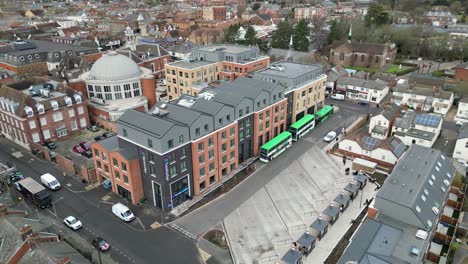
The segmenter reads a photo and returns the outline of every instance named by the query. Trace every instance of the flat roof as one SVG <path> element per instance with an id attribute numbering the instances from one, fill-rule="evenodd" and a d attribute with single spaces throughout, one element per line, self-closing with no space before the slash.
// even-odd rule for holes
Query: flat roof
<path id="1" fill-rule="evenodd" d="M 318 64 L 305 64 L 290 62 L 277 62 L 270 64 L 270 68 L 263 69 L 258 71 L 258 73 L 263 74 L 271 75 L 280 77 L 292 79 L 302 75 L 322 68 L 322 66 Z"/>
<path id="2" fill-rule="evenodd" d="M 198 67 L 207 66 L 205 65 L 215 64 L 215 62 L 212 62 L 197 60 L 193 61 L 177 61 L 169 64 L 169 65 L 186 69 L 193 69 Z"/>
<path id="3" fill-rule="evenodd" d="M 237 45 L 211 45 L 209 46 L 204 46 L 199 48 L 193 49 L 195 50 L 206 51 L 216 53 L 222 52 L 229 53 L 240 53 L 249 51 L 256 50 L 255 48 L 245 46 Z"/>

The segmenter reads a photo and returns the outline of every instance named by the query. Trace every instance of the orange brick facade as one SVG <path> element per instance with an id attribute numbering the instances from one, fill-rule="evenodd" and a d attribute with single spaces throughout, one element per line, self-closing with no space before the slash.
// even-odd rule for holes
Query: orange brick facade
<path id="1" fill-rule="evenodd" d="M 243 64 L 232 62 L 223 61 L 221 64 L 221 68 L 219 74 L 219 79 L 223 79 L 234 80 L 240 76 L 246 76 L 250 73 L 264 68 L 268 67 L 270 62 L 270 57 L 267 57 L 251 62 Z"/>
<path id="2" fill-rule="evenodd" d="M 467 68 L 463 68 L 459 67 L 461 68 L 455 68 L 455 79 L 458 80 L 464 81 L 468 81 L 468 66 Z"/>

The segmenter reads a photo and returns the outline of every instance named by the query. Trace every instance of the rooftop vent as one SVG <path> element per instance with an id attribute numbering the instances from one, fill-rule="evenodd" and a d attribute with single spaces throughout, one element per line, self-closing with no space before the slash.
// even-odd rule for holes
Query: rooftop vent
<path id="1" fill-rule="evenodd" d="M 426 231 L 419 229 L 416 234 L 416 237 L 423 240 L 427 239 L 428 235 L 428 233 Z"/>
<path id="2" fill-rule="evenodd" d="M 167 104 L 163 103 L 160 107 L 162 108 L 160 109 L 166 109 L 167 108 Z"/>

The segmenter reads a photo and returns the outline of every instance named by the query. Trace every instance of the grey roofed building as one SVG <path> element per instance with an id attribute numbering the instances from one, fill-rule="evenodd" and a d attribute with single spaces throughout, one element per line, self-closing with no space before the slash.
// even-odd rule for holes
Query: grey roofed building
<path id="1" fill-rule="evenodd" d="M 419 84 L 415 84 L 414 87 L 407 83 L 399 83 L 394 87 L 393 91 L 397 93 L 411 94 L 437 98 L 446 100 L 450 100 L 451 97 L 452 99 L 453 94 L 452 92 L 437 90 L 438 88 L 419 86 Z"/>
<path id="2" fill-rule="evenodd" d="M 100 145 L 110 152 L 117 151 L 127 160 L 131 160 L 137 158 L 138 158 L 137 151 L 134 145 L 122 140 L 119 140 L 117 136 L 112 136 L 99 141 Z"/>
<path id="3" fill-rule="evenodd" d="M 380 113 L 383 116 L 388 120 L 391 121 L 400 113 L 400 107 L 394 104 L 387 104 L 389 105 L 385 105 Z"/>
<path id="4" fill-rule="evenodd" d="M 330 205 L 321 213 L 325 214 L 333 219 L 334 218 L 339 214 L 340 210 L 336 207 L 330 206 Z"/>
<path id="5" fill-rule="evenodd" d="M 396 127 L 405 129 L 409 129 L 411 126 L 416 116 L 416 113 L 412 110 L 406 110 L 406 112 L 401 116 L 396 118 L 394 123 L 393 126 Z"/>
<path id="6" fill-rule="evenodd" d="M 352 198 L 354 198 L 356 194 L 357 194 L 359 190 L 359 186 L 358 186 L 354 184 L 350 183 L 345 186 L 344 190 L 349 192 L 353 194 Z"/>
<path id="7" fill-rule="evenodd" d="M 377 80 L 373 80 L 356 78 L 350 77 L 342 76 L 337 79 L 337 83 L 343 85 L 349 85 L 366 88 L 376 90 L 382 90 L 388 87 L 388 83 L 379 79 Z"/>
<path id="8" fill-rule="evenodd" d="M 284 264 L 297 264 L 302 262 L 298 262 L 302 259 L 302 254 L 298 251 L 293 249 L 289 249 L 287 253 L 281 258 L 281 263 Z"/>
<path id="9" fill-rule="evenodd" d="M 133 110 L 129 110 L 122 115 L 119 119 L 119 123 L 126 124 L 138 124 L 137 129 L 145 133 L 149 133 L 153 136 L 160 137 L 166 134 L 175 123 L 157 117 L 153 120 L 149 120 L 150 115 L 139 111 Z"/>
<path id="10" fill-rule="evenodd" d="M 383 135 L 387 135 L 387 127 L 383 126 L 376 125 L 372 130 L 372 133 L 375 133 Z"/>
<path id="11" fill-rule="evenodd" d="M 333 82 L 337 81 L 339 77 L 348 75 L 349 74 L 342 65 L 337 65 L 329 70 L 327 74 L 327 82 Z"/>
<path id="12" fill-rule="evenodd" d="M 296 241 L 297 243 L 298 244 L 302 246 L 309 247 L 314 245 L 316 241 L 316 237 L 308 233 L 303 233 L 300 238 Z"/>
<path id="13" fill-rule="evenodd" d="M 458 133 L 457 139 L 463 139 L 468 138 L 468 123 L 464 123 L 461 127 Z"/>
<path id="14" fill-rule="evenodd" d="M 413 144 L 404 156 L 397 164 L 392 172 L 388 177 L 386 182 L 377 194 L 375 200 L 375 206 L 379 211 L 379 213 L 390 217 L 395 217 L 406 224 L 415 226 L 425 230 L 430 230 L 437 224 L 438 218 L 438 213 L 444 206 L 447 194 L 450 188 L 455 169 L 448 157 L 443 156 L 440 151 Z"/>
<path id="15" fill-rule="evenodd" d="M 197 60 L 195 61 L 177 61 L 170 64 L 172 66 L 174 66 L 186 69 L 192 69 L 208 65 L 213 64 L 213 62 Z"/>
<path id="16" fill-rule="evenodd" d="M 345 208 L 348 206 L 351 199 L 349 195 L 347 195 L 340 193 L 333 201 L 339 204 Z"/>
<path id="17" fill-rule="evenodd" d="M 321 233 L 326 230 L 327 230 L 329 223 L 326 221 L 320 218 L 318 218 L 310 225 L 310 229 L 311 228 Z"/>
<path id="18" fill-rule="evenodd" d="M 396 135 L 413 137 L 425 140 L 431 141 L 437 135 L 434 133 L 418 129 L 412 128 L 405 132 L 407 133 L 398 131 L 394 134 Z"/>

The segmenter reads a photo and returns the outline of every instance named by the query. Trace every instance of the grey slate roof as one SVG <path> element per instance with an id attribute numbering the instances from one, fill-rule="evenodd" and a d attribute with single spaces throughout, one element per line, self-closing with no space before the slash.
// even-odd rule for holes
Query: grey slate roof
<path id="1" fill-rule="evenodd" d="M 379 79 L 377 80 L 362 79 L 342 76 L 337 79 L 337 83 L 339 84 L 346 85 L 350 85 L 358 87 L 362 87 L 375 90 L 381 90 L 385 89 L 388 85 L 388 83 Z"/>
<path id="2" fill-rule="evenodd" d="M 338 65 L 330 69 L 328 73 L 327 74 L 327 82 L 332 82 L 337 81 L 337 80 L 339 77 L 347 75 L 348 73 L 342 66 Z"/>
<path id="3" fill-rule="evenodd" d="M 387 120 L 391 121 L 400 111 L 400 107 L 394 104 L 388 104 L 390 105 L 385 105 L 382 110 L 380 114 L 384 116 Z"/>
<path id="4" fill-rule="evenodd" d="M 457 139 L 463 139 L 468 138 L 468 123 L 464 123 L 460 129 L 458 133 Z"/>
<path id="5" fill-rule="evenodd" d="M 406 212 L 406 217 L 400 217 L 400 221 L 422 228 L 426 230 L 430 228 L 429 220 L 433 225 L 437 223 L 437 216 L 433 211 L 433 207 L 440 211 L 442 207 L 451 182 L 455 172 L 455 169 L 449 158 L 442 155 L 441 151 L 413 144 L 404 156 L 397 164 L 376 196 L 375 203 L 375 207 L 379 209 L 379 212 L 390 217 Z M 426 197 L 426 202 L 421 198 L 422 194 Z M 445 191 L 440 188 L 445 186 Z M 417 211 L 416 206 L 419 208 Z"/>
<path id="6" fill-rule="evenodd" d="M 412 128 L 406 132 L 406 136 L 408 136 L 430 141 L 437 135 L 434 133 L 418 129 Z"/>
<path id="7" fill-rule="evenodd" d="M 393 125 L 395 127 L 401 128 L 408 129 L 410 128 L 412 123 L 415 118 L 416 114 L 413 110 L 408 110 L 403 114 L 404 115 L 397 118 L 396 119 Z"/>
<path id="8" fill-rule="evenodd" d="M 119 151 L 119 152 L 126 160 L 130 160 L 138 157 L 136 147 L 125 141 L 119 141 L 118 137 L 116 136 L 112 136 L 110 137 L 99 141 L 99 144 L 103 147 L 108 151 L 110 152 L 115 151 Z"/>
<path id="9" fill-rule="evenodd" d="M 340 204 L 341 205 L 345 205 L 351 200 L 350 196 L 344 194 L 340 194 L 333 200 L 336 202 Z"/>
<path id="10" fill-rule="evenodd" d="M 321 232 L 327 228 L 328 224 L 328 222 L 322 219 L 318 218 L 309 226 L 312 228 L 320 232 Z"/>
<path id="11" fill-rule="evenodd" d="M 119 123 L 123 123 L 133 127 L 149 135 L 157 137 L 161 137 L 168 132 L 174 123 L 155 116 L 152 116 L 142 112 L 134 110 L 129 110 L 124 113 L 119 119 Z"/>
<path id="12" fill-rule="evenodd" d="M 269 68 L 267 68 L 257 71 L 260 73 L 281 77 L 293 79 L 304 74 L 321 69 L 323 67 L 319 64 L 305 64 L 283 61 L 279 61 L 281 62 L 276 62 L 271 64 Z M 272 66 L 278 66 L 282 67 L 282 70 L 277 70 L 272 68 Z"/>
<path id="13" fill-rule="evenodd" d="M 416 86 L 412 87 L 409 84 L 406 83 L 402 84 L 397 84 L 393 90 L 395 92 L 403 93 L 408 94 L 412 94 L 424 96 L 429 97 L 439 98 L 441 99 L 448 100 L 452 97 L 453 93 L 451 92 L 445 91 L 441 91 L 438 93 L 432 88 L 424 87 L 420 86 L 419 87 L 417 83 Z"/>
<path id="14" fill-rule="evenodd" d="M 337 215 L 339 214 L 340 210 L 337 208 L 329 205 L 322 213 L 327 215 L 331 217 L 332 218 L 333 218 Z"/>
<path id="15" fill-rule="evenodd" d="M 302 254 L 298 251 L 297 250 L 289 249 L 287 253 L 283 256 L 281 260 L 283 264 L 296 264 L 298 260 L 302 258 Z"/>
<path id="16" fill-rule="evenodd" d="M 163 104 L 167 105 L 165 110 L 169 112 L 168 113 L 164 118 L 166 120 L 172 121 L 178 123 L 186 125 L 189 125 L 193 123 L 201 114 L 201 113 L 186 108 L 175 104 L 168 104 L 163 102 L 159 102 L 156 107 L 160 107 Z"/>
<path id="17" fill-rule="evenodd" d="M 208 113 L 214 115 L 220 111 L 224 105 L 218 102 L 207 100 L 196 100 L 194 104 L 193 104 L 191 108 L 204 113 Z"/>
<path id="18" fill-rule="evenodd" d="M 316 237 L 310 234 L 306 233 L 303 233 L 300 238 L 296 241 L 299 245 L 305 246 L 309 246 L 313 244 L 316 241 Z"/>
<path id="19" fill-rule="evenodd" d="M 357 185 L 350 183 L 343 189 L 352 193 L 356 193 L 359 189 L 359 187 Z"/>
<path id="20" fill-rule="evenodd" d="M 386 135 L 387 133 L 387 127 L 383 126 L 376 125 L 372 130 L 372 133 L 378 133 L 376 134 Z"/>

